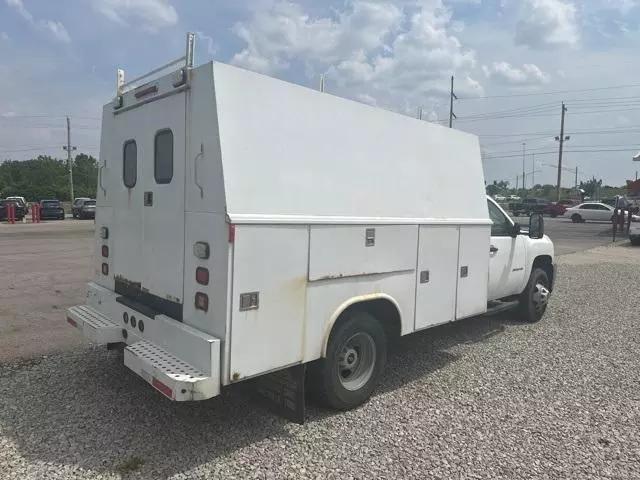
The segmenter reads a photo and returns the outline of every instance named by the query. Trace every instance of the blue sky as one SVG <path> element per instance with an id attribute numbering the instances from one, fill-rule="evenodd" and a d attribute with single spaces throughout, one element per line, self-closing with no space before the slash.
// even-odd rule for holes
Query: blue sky
<path id="1" fill-rule="evenodd" d="M 638 65 L 640 6 L 639 0 L 409 0 L 343 0 L 330 2 L 271 0 L 0 0 L 0 157 L 22 159 L 41 153 L 63 156 L 60 146 L 64 141 L 64 114 L 72 115 L 74 142 L 82 151 L 97 154 L 100 108 L 114 95 L 116 67 L 123 67 L 130 79 L 182 54 L 186 30 L 198 32 L 197 59 L 199 64 L 213 58 L 315 88 L 324 73 L 328 92 L 415 116 L 420 106 L 426 122 L 447 118 L 449 77 L 456 76 L 456 127 L 481 135 L 487 180 L 508 179 L 513 184 L 522 170 L 522 142 L 526 143 L 526 172 L 535 171 L 536 182 L 554 183 L 557 145 L 553 138 L 559 131 L 560 101 L 567 101 L 567 134 L 571 135 L 564 164 L 571 168 L 578 166 L 580 178 L 595 175 L 614 185 L 634 176 L 636 167 L 629 159 L 640 147 L 640 69 Z M 564 185 L 571 186 L 574 176 L 566 172 Z"/>

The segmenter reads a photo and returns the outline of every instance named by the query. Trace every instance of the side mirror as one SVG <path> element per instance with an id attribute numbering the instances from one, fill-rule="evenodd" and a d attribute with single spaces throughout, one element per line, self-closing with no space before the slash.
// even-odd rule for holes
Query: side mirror
<path id="1" fill-rule="evenodd" d="M 541 239 L 544 235 L 544 224 L 543 215 L 539 213 L 535 213 L 530 216 L 529 221 L 529 237 L 533 239 Z"/>
<path id="2" fill-rule="evenodd" d="M 515 222 L 512 227 L 511 230 L 511 236 L 514 238 L 518 236 L 520 234 L 521 228 L 520 224 L 517 222 Z"/>

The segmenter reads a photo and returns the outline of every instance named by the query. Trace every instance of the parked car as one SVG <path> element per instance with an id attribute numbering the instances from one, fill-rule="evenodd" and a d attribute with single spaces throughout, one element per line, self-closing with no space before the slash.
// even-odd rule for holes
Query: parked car
<path id="1" fill-rule="evenodd" d="M 629 228 L 629 237 L 632 244 L 637 246 L 640 245 L 640 217 L 633 215 L 631 224 Z"/>
<path id="2" fill-rule="evenodd" d="M 507 198 L 505 196 L 501 195 L 495 195 L 494 198 L 497 202 L 503 202 L 507 200 Z"/>
<path id="3" fill-rule="evenodd" d="M 17 201 L 15 200 L 6 199 L 4 200 L 0 200 L 0 221 L 8 220 L 7 206 L 11 204 L 15 206 L 16 210 L 15 217 L 17 221 L 22 221 L 26 213 L 26 208 Z"/>
<path id="4" fill-rule="evenodd" d="M 509 209 L 513 212 L 514 216 L 524 215 L 528 216 L 533 213 L 544 213 L 545 208 L 551 203 L 547 200 L 534 198 L 526 198 L 520 202 L 516 201 L 509 204 Z"/>
<path id="5" fill-rule="evenodd" d="M 44 220 L 45 219 L 58 219 L 63 220 L 65 217 L 65 213 L 62 205 L 60 201 L 53 199 L 43 200 L 40 203 L 40 218 Z"/>
<path id="6" fill-rule="evenodd" d="M 85 201 L 92 200 L 88 197 L 79 197 L 75 198 L 72 204 L 72 214 L 73 218 L 78 218 L 78 211 Z"/>
<path id="7" fill-rule="evenodd" d="M 581 203 L 581 201 L 580 200 L 572 199 L 562 199 L 555 203 L 562 205 L 566 208 L 569 208 L 577 205 Z"/>
<path id="8" fill-rule="evenodd" d="M 86 198 L 76 198 L 72 205 L 72 214 L 73 218 L 85 219 L 88 218 L 95 218 L 95 214 L 96 202 L 94 199 Z"/>
<path id="9" fill-rule="evenodd" d="M 29 208 L 27 203 L 25 197 L 21 196 L 9 196 L 5 198 L 7 199 L 5 200 L 12 200 L 18 202 L 20 206 L 24 209 L 25 215 L 28 213 Z"/>
<path id="10" fill-rule="evenodd" d="M 553 218 L 564 215 L 567 209 L 566 206 L 557 202 L 549 202 L 544 208 L 542 213 L 550 215 Z"/>
<path id="11" fill-rule="evenodd" d="M 615 208 L 604 203 L 596 202 L 586 202 L 567 209 L 566 213 L 571 219 L 573 223 L 579 223 L 587 221 L 606 221 L 608 222 L 612 220 Z M 625 216 L 627 212 L 625 209 Z"/>

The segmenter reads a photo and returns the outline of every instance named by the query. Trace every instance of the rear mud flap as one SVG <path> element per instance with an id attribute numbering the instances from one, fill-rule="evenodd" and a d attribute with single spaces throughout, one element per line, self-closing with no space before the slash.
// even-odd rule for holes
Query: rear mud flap
<path id="1" fill-rule="evenodd" d="M 305 416 L 305 377 L 306 365 L 302 364 L 272 373 L 258 377 L 254 382 L 255 398 L 262 404 L 270 410 L 288 420 L 298 424 L 304 424 Z"/>

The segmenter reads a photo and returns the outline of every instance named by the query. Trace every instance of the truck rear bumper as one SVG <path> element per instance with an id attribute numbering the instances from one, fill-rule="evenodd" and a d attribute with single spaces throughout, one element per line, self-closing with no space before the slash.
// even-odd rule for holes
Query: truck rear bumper
<path id="1" fill-rule="evenodd" d="M 202 400 L 218 395 L 220 391 L 220 340 L 161 314 L 152 319 L 115 301 L 116 294 L 94 283 L 89 283 L 88 304 L 72 307 L 67 310 L 67 322 L 82 331 L 83 335 L 92 342 L 102 344 L 123 343 L 127 345 L 124 351 L 124 364 L 168 398 L 177 401 Z"/>

